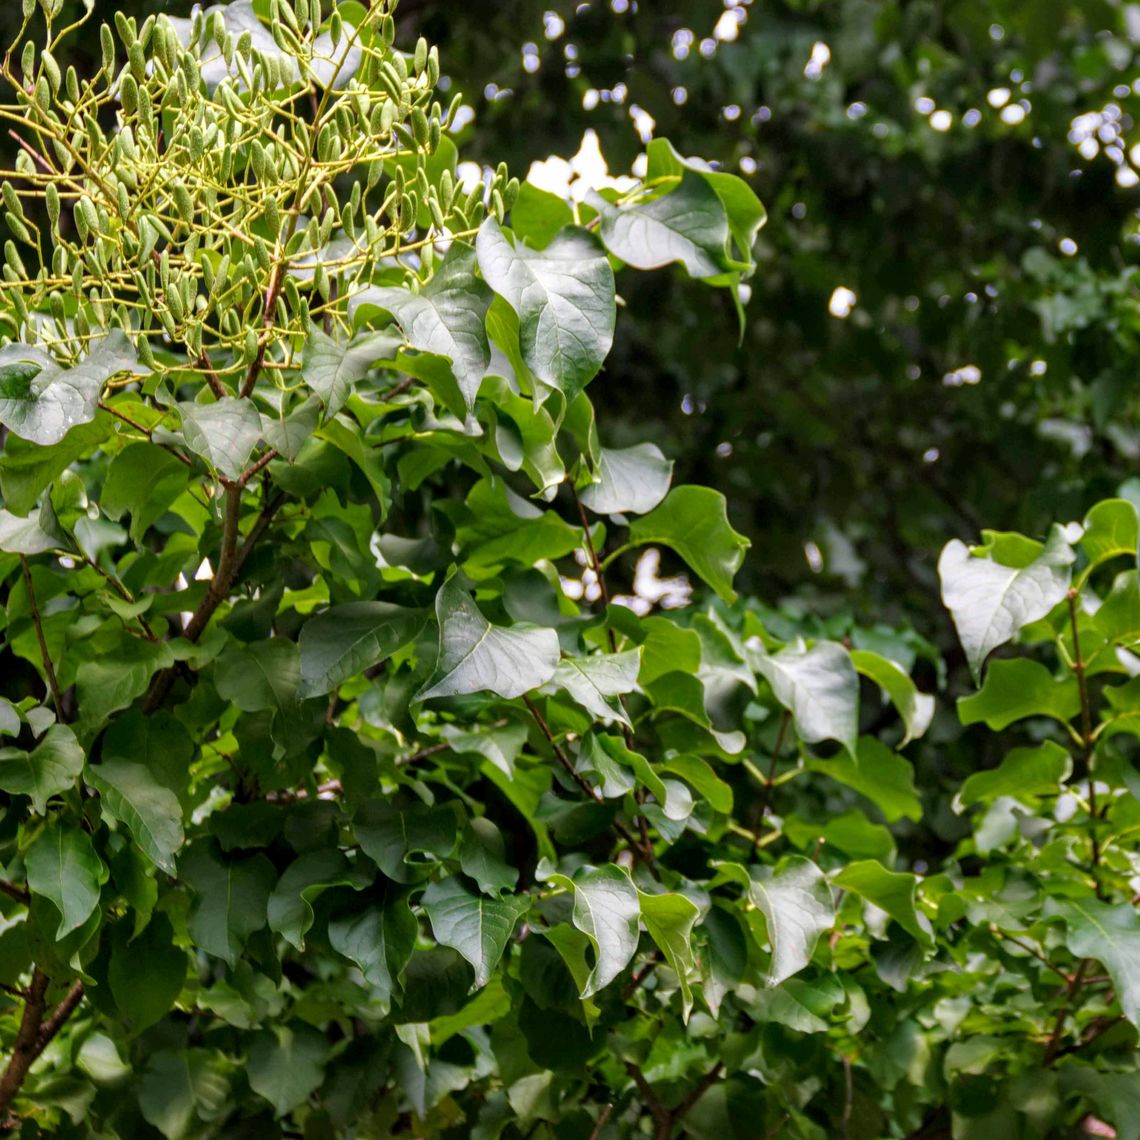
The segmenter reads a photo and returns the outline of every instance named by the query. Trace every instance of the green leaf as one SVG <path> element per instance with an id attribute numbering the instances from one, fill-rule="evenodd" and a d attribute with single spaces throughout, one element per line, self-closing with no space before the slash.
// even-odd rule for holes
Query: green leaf
<path id="1" fill-rule="evenodd" d="M 30 556 L 70 547 L 72 543 L 63 535 L 46 495 L 43 503 L 38 509 L 30 511 L 26 517 L 19 517 L 4 509 L 0 509 L 0 551 Z"/>
<path id="2" fill-rule="evenodd" d="M 83 769 L 84 752 L 70 727 L 54 724 L 48 729 L 40 743 L 30 753 L 14 748 L 0 749 L 0 789 L 10 793 L 30 796 L 35 812 L 45 815 L 48 798 L 72 788 Z"/>
<path id="3" fill-rule="evenodd" d="M 182 435 L 188 448 L 203 459 L 212 467 L 231 479 L 236 479 L 243 473 L 262 434 L 260 417 L 251 400 L 227 396 L 207 404 L 180 402 L 178 406 L 182 416 Z"/>
<path id="4" fill-rule="evenodd" d="M 807 766 L 812 770 L 821 772 L 858 792 L 876 804 L 890 823 L 905 817 L 917 822 L 922 818 L 922 806 L 914 785 L 914 771 L 909 761 L 873 737 L 861 737 L 854 758 L 842 753 L 826 760 L 810 759 Z"/>
<path id="5" fill-rule="evenodd" d="M 745 181 L 724 171 L 713 171 L 700 159 L 682 158 L 667 139 L 654 139 L 647 145 L 647 180 L 652 181 L 665 177 L 678 177 L 688 170 L 695 171 L 710 185 L 721 201 L 728 219 L 729 227 L 737 246 L 737 255 L 746 262 L 751 262 L 753 248 L 759 231 L 767 219 L 765 208 Z"/>
<path id="6" fill-rule="evenodd" d="M 699 576 L 727 603 L 736 599 L 731 582 L 743 562 L 745 553 L 751 544 L 748 539 L 734 531 L 729 524 L 724 496 L 708 488 L 695 486 L 674 487 L 653 511 L 635 520 L 630 527 L 630 544 L 638 546 L 661 542 L 677 552 Z"/>
<path id="7" fill-rule="evenodd" d="M 583 505 L 598 514 L 645 514 L 658 506 L 668 492 L 672 476 L 673 462 L 667 459 L 655 444 L 645 443 L 622 449 L 601 448 L 597 462 L 595 481 L 581 489 L 579 497 Z"/>
<path id="8" fill-rule="evenodd" d="M 310 618 L 302 627 L 298 641 L 300 652 L 300 695 L 305 698 L 323 695 L 334 690 L 341 684 L 384 660 L 416 639 L 428 618 L 426 612 L 377 601 L 366 601 L 333 606 Z"/>
<path id="9" fill-rule="evenodd" d="M 81 732 L 87 732 L 102 725 L 111 713 L 127 707 L 146 691 L 155 672 L 173 664 L 173 654 L 167 644 L 146 641 L 125 635 L 116 649 L 92 660 L 83 662 L 76 671 L 76 690 Z"/>
<path id="10" fill-rule="evenodd" d="M 252 1090 L 272 1105 L 278 1117 L 282 1117 L 306 1101 L 324 1080 L 324 1066 L 329 1050 L 324 1036 L 308 1025 L 297 1023 L 289 1025 L 278 1025 L 259 1031 L 250 1046 L 246 1071 Z"/>
<path id="11" fill-rule="evenodd" d="M 129 830 L 138 845 L 157 866 L 171 875 L 175 874 L 174 856 L 184 842 L 181 807 L 175 794 L 156 780 L 154 773 L 141 764 L 119 759 L 105 759 L 101 764 L 88 766 L 84 777 L 88 785 L 98 792 L 104 812 Z"/>
<path id="12" fill-rule="evenodd" d="M 47 446 L 26 444 L 18 448 L 9 442 L 0 456 L 0 489 L 7 507 L 14 514 L 24 516 L 32 509 L 43 491 L 60 476 L 63 471 L 85 454 L 93 451 L 113 435 L 110 416 L 97 414 L 95 421 L 72 428 L 58 444 Z"/>
<path id="13" fill-rule="evenodd" d="M 147 530 L 168 511 L 190 484 L 188 467 L 168 451 L 154 444 L 141 442 L 129 445 L 112 461 L 100 499 L 100 506 L 111 518 L 118 519 L 130 513 L 130 537 L 136 543 L 140 543 Z"/>
<path id="14" fill-rule="evenodd" d="M 96 853 L 89 835 L 78 825 L 66 826 L 58 817 L 47 824 L 25 856 L 28 887 L 32 893 L 49 899 L 60 914 L 61 921 L 54 937 L 59 940 L 83 925 L 98 906 L 102 884 L 108 880 L 108 870 Z"/>
<path id="15" fill-rule="evenodd" d="M 977 681 L 988 653 L 1012 639 L 1027 625 L 1044 617 L 1063 599 L 1069 587 L 1074 554 L 1059 527 L 1053 526 L 1045 546 L 1034 560 L 1023 566 L 1006 566 L 989 558 L 975 557 L 960 540 L 953 540 L 943 549 L 938 566 L 942 587 L 942 600 L 951 613 L 970 668 Z"/>
<path id="16" fill-rule="evenodd" d="M 430 808 L 424 804 L 416 803 L 402 809 L 384 801 L 370 801 L 359 810 L 354 819 L 355 835 L 364 853 L 392 880 L 402 883 L 422 881 L 435 863 L 451 854 L 457 841 L 456 816 L 447 808 Z"/>
<path id="17" fill-rule="evenodd" d="M 1109 641 L 1115 644 L 1133 645 L 1140 640 L 1140 583 L 1136 569 L 1118 574 L 1108 595 L 1096 611 L 1092 619 L 1097 630 Z"/>
<path id="18" fill-rule="evenodd" d="M 140 934 L 132 940 L 129 931 L 130 923 L 121 920 L 112 928 L 110 956 L 107 974 L 111 993 L 117 1006 L 136 1032 L 155 1024 L 169 1011 L 178 997 L 186 980 L 188 961 L 185 952 L 174 944 L 172 926 L 166 915 L 160 913 L 155 915 Z"/>
<path id="19" fill-rule="evenodd" d="M 476 882 L 485 894 L 498 894 L 516 887 L 519 873 L 518 869 L 507 862 L 505 845 L 502 834 L 496 825 L 484 817 L 475 817 L 469 821 L 463 835 L 458 854 L 461 870 Z"/>
<path id="20" fill-rule="evenodd" d="M 833 884 L 857 895 L 885 912 L 929 951 L 934 949 L 934 940 L 929 921 L 916 909 L 915 900 L 918 878 L 913 874 L 889 871 L 875 860 L 864 860 L 851 863 L 832 879 Z"/>
<path id="21" fill-rule="evenodd" d="M 1015 749 L 1007 755 L 996 769 L 975 773 L 966 780 L 954 800 L 955 810 L 960 810 L 977 803 L 988 803 L 1002 796 L 1011 796 L 1020 799 L 1059 794 L 1072 771 L 1072 761 L 1068 751 L 1056 742 L 1047 741 L 1037 747 Z"/>
<path id="22" fill-rule="evenodd" d="M 590 655 L 585 657 L 567 657 L 560 660 L 550 681 L 543 691 L 562 689 L 595 719 L 608 723 L 616 721 L 629 726 L 630 722 L 618 698 L 635 690 L 640 663 L 640 648 L 619 653 Z"/>
<path id="23" fill-rule="evenodd" d="M 248 937 L 266 925 L 267 904 L 277 878 L 273 864 L 262 854 L 239 858 L 223 856 L 213 843 L 196 843 L 179 863 L 182 876 L 197 895 L 189 920 L 189 933 L 197 947 L 224 960 L 231 968 L 235 965 Z"/>
<path id="24" fill-rule="evenodd" d="M 1089 512 L 1084 521 L 1084 533 L 1079 542 L 1079 547 L 1088 559 L 1088 566 L 1084 572 L 1085 577 L 1096 567 L 1114 557 L 1125 555 L 1135 558 L 1140 540 L 1140 519 L 1135 505 L 1127 499 L 1109 499 L 1096 504 Z"/>
<path id="25" fill-rule="evenodd" d="M 1062 1067 L 1059 1074 L 1062 1086 L 1067 1092 L 1080 1094 L 1089 1105 L 1095 1108 L 1096 1115 L 1114 1126 L 1113 1140 L 1140 1140 L 1140 1085 L 1133 1071 L 1102 1072 L 1086 1064 L 1070 1064 Z"/>
<path id="26" fill-rule="evenodd" d="M 190 1048 L 176 1051 L 161 1050 L 151 1055 L 140 1084 L 138 1100 L 143 1117 L 169 1140 L 182 1140 L 192 1135 L 197 1119 L 215 1119 L 224 1111 L 230 1092 L 229 1082 L 223 1072 L 220 1055 L 205 1049 Z"/>
<path id="27" fill-rule="evenodd" d="M 767 985 L 776 986 L 805 967 L 810 961 L 820 935 L 834 924 L 834 904 L 824 874 L 814 863 L 800 856 L 790 856 L 775 868 L 761 867 L 750 868 L 748 888 L 751 902 L 764 914 L 771 954 L 766 980 Z"/>
<path id="28" fill-rule="evenodd" d="M 613 981 L 626 968 L 638 945 L 640 906 L 638 892 L 626 873 L 617 866 L 611 864 L 600 867 L 580 869 L 571 877 L 539 867 L 536 876 L 573 893 L 573 925 L 587 936 L 595 951 L 595 962 L 582 987 L 580 996 L 584 999 L 592 996 Z"/>
<path id="29" fill-rule="evenodd" d="M 284 638 L 272 638 L 230 649 L 218 659 L 215 671 L 215 683 L 219 696 L 247 713 L 273 709 L 284 718 L 292 716 L 296 708 L 301 680 L 301 667 L 297 644 Z"/>
<path id="30" fill-rule="evenodd" d="M 679 181 L 658 197 L 620 207 L 613 206 L 594 191 L 587 198 L 587 202 L 601 217 L 600 236 L 607 249 L 616 257 L 637 269 L 648 270 L 679 261 L 692 278 L 712 278 L 733 267 L 725 258 L 729 235 L 728 219 L 720 199 L 707 181 L 695 172 L 684 170 Z"/>
<path id="31" fill-rule="evenodd" d="M 486 318 L 492 297 L 491 290 L 476 277 L 476 252 L 470 245 L 455 240 L 427 284 L 418 295 L 404 288 L 371 286 L 356 294 L 349 302 L 350 315 L 362 305 L 371 305 L 391 313 L 414 349 L 444 357 L 451 361 L 454 374 L 469 410 L 473 405 L 491 358 L 490 346 L 486 329 Z"/>
<path id="32" fill-rule="evenodd" d="M 612 344 L 616 313 L 614 278 L 610 265 L 596 238 L 582 229 L 564 228 L 543 250 L 533 250 L 508 238 L 493 217 L 487 219 L 480 229 L 476 244 L 479 267 L 485 281 L 510 304 L 518 316 L 521 353 L 526 365 L 539 381 L 562 392 L 568 403 L 599 372 Z"/>
<path id="33" fill-rule="evenodd" d="M 574 218 L 572 209 L 567 202 L 555 194 L 539 188 L 529 181 L 523 181 L 520 186 L 518 197 L 511 210 L 511 225 L 516 235 L 524 239 L 530 247 L 541 249 L 550 242 L 563 227 L 572 225 Z"/>
<path id="34" fill-rule="evenodd" d="M 687 1023 L 693 1002 L 689 977 L 695 966 L 691 940 L 693 927 L 700 914 L 700 908 L 684 895 L 676 893 L 647 894 L 639 890 L 640 914 L 646 929 L 665 957 L 670 967 L 676 975 L 682 992 L 682 1018 Z"/>
<path id="35" fill-rule="evenodd" d="M 305 445 L 313 436 L 320 420 L 321 400 L 314 395 L 307 398 L 286 415 L 284 400 L 276 416 L 261 414 L 262 432 L 267 444 L 290 462 L 296 461 Z"/>
<path id="36" fill-rule="evenodd" d="M 432 883 L 423 894 L 422 902 L 437 941 L 458 951 L 471 965 L 475 972 L 475 985 L 478 989 L 487 984 L 504 951 L 518 920 L 530 908 L 531 900 L 528 896 L 489 897 L 472 893 L 453 877 Z"/>
<path id="37" fill-rule="evenodd" d="M 994 661 L 987 670 L 983 686 L 978 693 L 959 699 L 958 710 L 962 725 L 984 723 L 993 730 L 1001 730 L 1018 720 L 1033 716 L 1049 716 L 1065 724 L 1080 711 L 1080 694 L 1076 678 L 1071 675 L 1058 679 L 1041 663 L 1023 658 Z"/>
<path id="38" fill-rule="evenodd" d="M 1067 930 L 1066 945 L 1075 956 L 1095 958 L 1103 964 L 1111 978 L 1122 1013 L 1135 1026 L 1140 1026 L 1140 920 L 1134 907 L 1126 902 L 1114 905 L 1091 898 L 1048 899 L 1045 910 L 1046 916 L 1058 915 L 1065 920 Z"/>
<path id="39" fill-rule="evenodd" d="M 116 329 L 111 332 L 74 368 L 63 368 L 45 351 L 37 347 L 15 344 L 0 349 L 0 423 L 21 438 L 40 445 L 57 445 L 75 425 L 88 423 L 95 418 L 103 385 L 116 373 L 135 370 L 137 355 L 124 333 Z"/>
<path id="40" fill-rule="evenodd" d="M 808 649 L 800 642 L 789 646 L 772 655 L 757 653 L 754 666 L 767 680 L 777 701 L 792 713 L 797 735 L 809 744 L 831 739 L 842 744 L 855 757 L 858 728 L 858 677 L 850 653 L 839 643 L 828 641 L 818 641 Z"/>
<path id="41" fill-rule="evenodd" d="M 436 612 L 440 628 L 439 655 L 430 681 L 414 697 L 420 701 L 484 691 L 493 692 L 507 699 L 517 698 L 541 686 L 553 676 L 559 661 L 559 644 L 557 634 L 553 629 L 510 629 L 493 626 L 486 620 L 472 599 L 452 578 L 441 587 L 436 598 Z"/>
<path id="42" fill-rule="evenodd" d="M 419 925 L 408 904 L 406 896 L 392 887 L 386 887 L 382 900 L 372 903 L 362 910 L 356 910 L 330 919 L 328 930 L 330 944 L 335 951 L 352 961 L 359 967 L 368 983 L 379 991 L 383 1001 L 389 1002 L 401 982 L 404 970 L 413 952 Z"/>
<path id="43" fill-rule="evenodd" d="M 732 787 L 718 776 L 708 762 L 699 756 L 689 755 L 678 755 L 670 758 L 662 766 L 662 771 L 675 774 L 683 778 L 714 811 L 727 815 L 732 813 L 734 799 Z"/>
<path id="44" fill-rule="evenodd" d="M 302 379 L 324 402 L 326 418 L 331 418 L 343 407 L 353 388 L 378 361 L 393 359 L 402 345 L 402 339 L 386 331 L 360 333 L 346 344 L 338 342 L 313 325 L 306 339 L 302 356 Z"/>
<path id="45" fill-rule="evenodd" d="M 849 652 L 856 671 L 874 681 L 891 700 L 903 721 L 905 733 L 898 747 L 903 747 L 912 740 L 923 735 L 929 726 L 934 714 L 935 702 L 931 695 L 919 692 L 913 681 L 901 667 L 893 661 L 869 650 L 856 649 Z"/>
<path id="46" fill-rule="evenodd" d="M 305 935 L 313 925 L 314 915 L 311 903 L 314 898 L 329 887 L 345 885 L 357 890 L 367 885 L 371 878 L 364 869 L 352 865 L 337 847 L 326 847 L 303 853 L 286 868 L 268 900 L 267 915 L 269 928 L 280 934 L 298 951 L 305 948 Z"/>

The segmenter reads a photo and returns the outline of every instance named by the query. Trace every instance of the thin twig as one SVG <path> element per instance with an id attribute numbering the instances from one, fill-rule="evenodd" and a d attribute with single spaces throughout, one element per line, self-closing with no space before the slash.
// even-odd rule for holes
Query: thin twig
<path id="1" fill-rule="evenodd" d="M 603 1130 L 613 1111 L 613 1103 L 607 1103 L 603 1107 L 596 1124 L 590 1135 L 590 1140 L 599 1140 Z"/>
<path id="2" fill-rule="evenodd" d="M 26 556 L 21 554 L 19 558 L 28 598 L 30 612 L 39 648 L 47 684 L 56 712 L 58 720 L 62 723 L 66 722 L 66 718 L 62 695 L 57 677 L 46 642 L 32 578 Z M 4 1107 L 0 1103 L 0 1111 Z"/>
<path id="3" fill-rule="evenodd" d="M 528 695 L 524 695 L 523 700 L 552 749 L 556 759 L 566 772 L 591 800 L 601 805 L 605 802 L 601 792 L 595 788 L 576 770 L 537 707 Z M 621 821 L 615 818 L 613 822 L 614 828 L 631 849 L 642 854 L 649 863 L 653 861 L 652 851 L 643 849 L 637 840 Z"/>
<path id="4" fill-rule="evenodd" d="M 645 1101 L 647 1107 L 660 1128 L 666 1128 L 671 1130 L 672 1120 L 671 1115 L 661 1102 L 656 1093 L 638 1066 L 632 1062 L 627 1061 L 625 1065 L 627 1070 Z M 666 1138 L 669 1132 L 665 1132 Z"/>
<path id="5" fill-rule="evenodd" d="M 681 1120 L 684 1116 L 710 1088 L 720 1080 L 723 1072 L 724 1065 L 723 1061 L 718 1061 L 691 1092 L 683 1099 L 671 1113 L 674 1122 Z"/>
<path id="6" fill-rule="evenodd" d="M 1083 984 L 1085 975 L 1089 966 L 1089 959 L 1082 959 L 1071 978 L 1062 999 L 1046 1049 L 1043 1063 L 1046 1068 L 1050 1067 L 1058 1056 L 1066 1018 L 1075 999 Z"/>

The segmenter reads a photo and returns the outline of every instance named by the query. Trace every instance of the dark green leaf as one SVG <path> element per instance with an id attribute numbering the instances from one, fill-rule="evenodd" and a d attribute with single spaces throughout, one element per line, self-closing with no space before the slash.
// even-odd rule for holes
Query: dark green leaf
<path id="1" fill-rule="evenodd" d="M 510 629 L 493 626 L 486 620 L 472 599 L 453 579 L 449 579 L 436 596 L 436 612 L 440 627 L 439 656 L 431 679 L 416 695 L 415 699 L 421 701 L 488 690 L 508 699 L 516 698 L 541 686 L 554 675 L 559 659 L 558 635 L 551 629 Z"/>
<path id="2" fill-rule="evenodd" d="M 376 601 L 352 603 L 331 607 L 309 619 L 302 628 L 298 642 L 300 651 L 301 693 L 303 697 L 319 696 L 332 691 L 345 681 L 361 673 L 389 657 L 399 649 L 415 640 L 427 619 L 425 612 Z"/>
<path id="3" fill-rule="evenodd" d="M 526 896 L 490 897 L 474 894 L 453 877 L 430 884 L 422 900 L 437 941 L 458 951 L 472 966 L 475 972 L 475 986 L 479 988 L 487 984 L 504 951 L 518 919 L 530 908 L 530 899 Z"/>
<path id="4" fill-rule="evenodd" d="M 700 577 L 724 600 L 730 602 L 735 598 L 732 582 L 750 545 L 750 541 L 732 529 L 728 520 L 724 496 L 708 488 L 693 486 L 674 487 L 653 511 L 635 520 L 630 527 L 630 543 L 638 546 L 661 542 L 677 552 Z"/>
<path id="5" fill-rule="evenodd" d="M 72 788 L 83 769 L 84 753 L 71 728 L 56 724 L 49 728 L 41 741 L 30 753 L 14 748 L 0 749 L 0 790 L 29 796 L 36 812 L 44 815 L 48 798 Z"/>

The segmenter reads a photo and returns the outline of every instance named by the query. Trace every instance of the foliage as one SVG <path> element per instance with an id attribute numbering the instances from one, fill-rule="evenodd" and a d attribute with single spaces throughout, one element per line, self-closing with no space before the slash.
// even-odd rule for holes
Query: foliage
<path id="1" fill-rule="evenodd" d="M 1042 541 L 1002 531 L 944 548 L 941 589 L 980 687 L 959 704 L 962 721 L 999 731 L 1002 758 L 954 787 L 958 838 L 943 851 L 899 857 L 933 803 L 916 789 L 912 740 L 954 734 L 913 675 L 939 673 L 937 650 L 909 630 L 773 609 L 733 591 L 748 548 L 717 490 L 679 481 L 658 445 L 610 436 L 622 382 L 617 289 L 636 291 L 636 267 L 695 296 L 702 281 L 742 326 L 763 208 L 741 180 L 654 140 L 641 181 L 569 200 L 512 179 L 504 165 L 468 191 L 457 180 L 457 104 L 434 101 L 441 64 L 424 40 L 404 54 L 386 5 L 241 0 L 185 18 L 117 16 L 89 78 L 67 63 L 74 38 L 59 1 L 28 2 L 22 46 L 3 61 L 21 147 L 2 187 L 7 221 L 0 358 L 0 588 L 3 592 L 0 784 L 3 1112 L 26 1136 L 800 1136 L 1068 1136 L 1089 1113 L 1133 1135 L 1140 987 L 1134 753 L 1138 530 L 1130 488 Z M 704 585 L 698 605 L 667 610 L 625 585 L 630 555 L 667 546 Z"/>

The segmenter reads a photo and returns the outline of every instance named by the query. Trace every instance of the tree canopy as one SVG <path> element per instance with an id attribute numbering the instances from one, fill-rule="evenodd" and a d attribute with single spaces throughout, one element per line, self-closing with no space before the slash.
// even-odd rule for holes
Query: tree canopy
<path id="1" fill-rule="evenodd" d="M 25 1136 L 186 1137 L 933 1138 L 1136 1136 L 1140 953 L 1137 747 L 1140 505 L 1130 373 L 1134 331 L 1133 9 L 1105 3 L 482 4 L 237 0 L 201 9 L 178 3 L 102 5 L 26 0 L 5 10 L 3 264 L 0 291 L 0 1128 Z"/>

